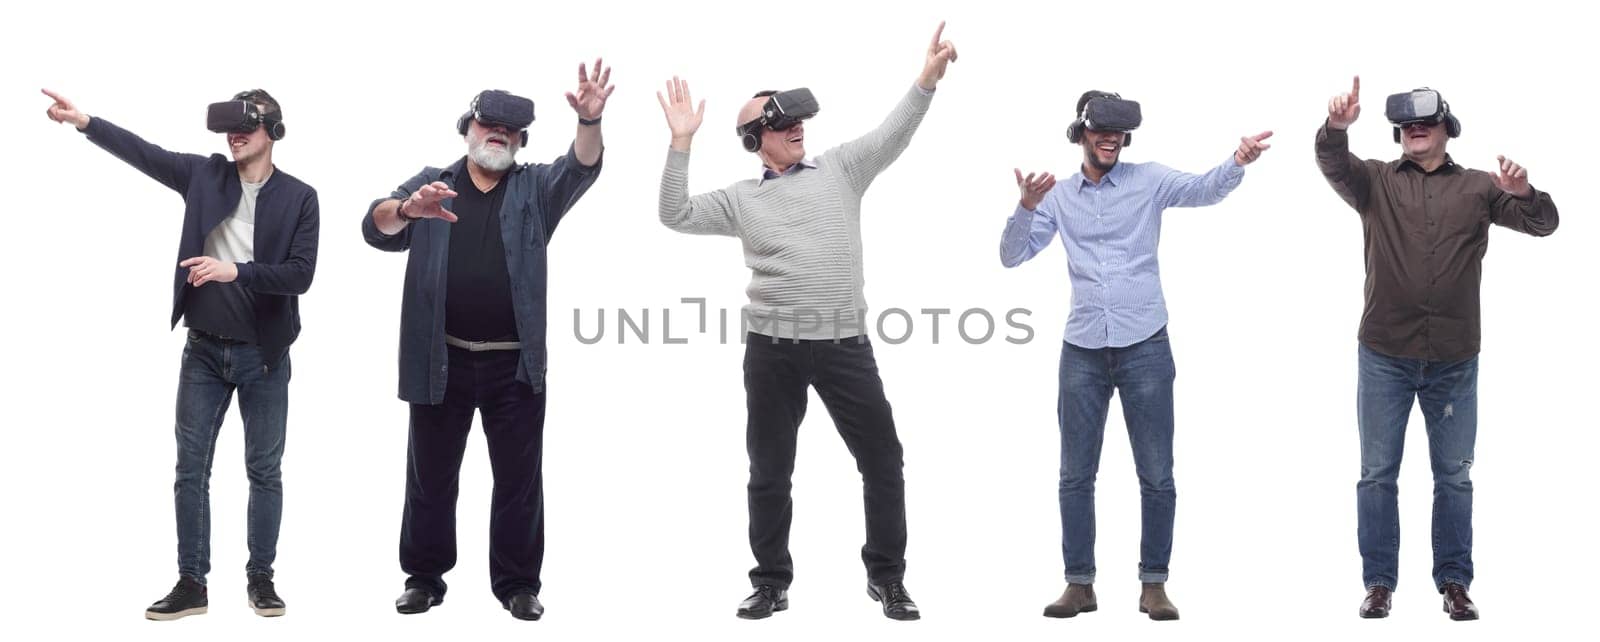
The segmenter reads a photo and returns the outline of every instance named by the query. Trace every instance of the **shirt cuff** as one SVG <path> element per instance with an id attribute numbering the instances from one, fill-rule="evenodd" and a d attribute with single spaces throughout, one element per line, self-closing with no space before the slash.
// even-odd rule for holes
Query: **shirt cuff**
<path id="1" fill-rule="evenodd" d="M 936 89 L 925 89 L 921 87 L 919 83 L 914 82 L 913 85 L 917 92 L 921 95 L 927 97 L 932 96 L 936 93 Z"/>
<path id="2" fill-rule="evenodd" d="M 1237 151 L 1230 153 L 1225 163 L 1226 167 L 1225 173 L 1230 178 L 1241 176 L 1245 173 L 1245 166 L 1239 163 L 1237 156 Z"/>

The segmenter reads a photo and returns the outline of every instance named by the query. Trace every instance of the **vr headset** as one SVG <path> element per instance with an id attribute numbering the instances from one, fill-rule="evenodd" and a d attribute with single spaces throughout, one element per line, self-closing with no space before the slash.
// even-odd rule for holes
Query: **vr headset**
<path id="1" fill-rule="evenodd" d="M 210 131 L 220 133 L 249 133 L 264 125 L 270 141 L 281 140 L 285 134 L 285 130 L 280 109 L 264 112 L 254 101 L 263 98 L 272 101 L 271 97 L 265 91 L 257 89 L 238 93 L 229 101 L 209 104 L 207 118 L 207 127 Z"/>
<path id="2" fill-rule="evenodd" d="M 1070 143 L 1079 143 L 1085 130 L 1121 132 L 1131 132 L 1139 127 L 1143 120 L 1139 102 L 1123 99 L 1115 93 L 1103 93 L 1086 101 L 1078 117 L 1069 126 L 1067 133 Z M 1126 134 L 1123 145 L 1131 145 L 1131 133 Z"/>
<path id="3" fill-rule="evenodd" d="M 1408 92 L 1389 95 L 1386 102 L 1386 117 L 1394 125 L 1393 134 L 1394 142 L 1399 143 L 1405 126 L 1416 123 L 1437 124 L 1442 121 L 1446 124 L 1447 134 L 1451 139 L 1460 136 L 1461 126 L 1459 120 L 1451 113 L 1448 103 L 1444 101 L 1438 91 L 1424 87 Z"/>
<path id="4" fill-rule="evenodd" d="M 504 127 L 509 130 L 521 132 L 521 146 L 526 147 L 528 140 L 527 128 L 535 121 L 533 101 L 502 90 L 484 90 L 473 99 L 468 111 L 459 118 L 457 125 L 458 134 L 466 136 L 470 121 L 475 120 L 486 125 Z"/>
<path id="5" fill-rule="evenodd" d="M 761 147 L 761 132 L 763 128 L 775 131 L 782 131 L 792 128 L 801 121 L 811 118 L 819 112 L 819 106 L 811 91 L 805 87 L 786 91 L 777 91 L 769 90 L 756 93 L 755 98 L 768 97 L 759 117 L 740 125 L 736 129 L 745 149 L 750 152 L 757 152 Z"/>

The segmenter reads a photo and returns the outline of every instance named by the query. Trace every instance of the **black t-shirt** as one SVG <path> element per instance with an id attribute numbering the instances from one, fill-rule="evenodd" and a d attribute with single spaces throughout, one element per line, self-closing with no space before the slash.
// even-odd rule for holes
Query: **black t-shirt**
<path id="1" fill-rule="evenodd" d="M 501 230 L 500 208 L 504 198 L 507 180 L 504 176 L 488 193 L 480 191 L 467 173 L 463 172 L 455 182 L 456 197 L 450 210 L 459 217 L 450 230 L 447 273 L 446 310 L 446 333 L 467 341 L 495 341 L 518 340 L 511 297 L 510 280 Z"/>
<path id="2" fill-rule="evenodd" d="M 252 343 L 257 341 L 254 294 L 236 282 L 209 282 L 197 288 L 189 285 L 183 286 L 190 289 L 185 298 L 185 326 L 217 336 Z"/>

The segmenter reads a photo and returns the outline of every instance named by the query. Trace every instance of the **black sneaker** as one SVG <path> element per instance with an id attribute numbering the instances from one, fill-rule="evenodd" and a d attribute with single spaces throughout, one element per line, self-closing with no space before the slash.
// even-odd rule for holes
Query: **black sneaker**
<path id="1" fill-rule="evenodd" d="M 207 587 L 190 576 L 181 576 L 169 594 L 149 607 L 144 614 L 147 619 L 160 621 L 173 620 L 192 615 L 207 613 Z"/>
<path id="2" fill-rule="evenodd" d="M 272 580 L 269 576 L 262 574 L 248 576 L 247 592 L 249 603 L 255 614 L 265 617 L 274 617 L 284 615 L 286 610 L 285 604 L 277 594 Z"/>

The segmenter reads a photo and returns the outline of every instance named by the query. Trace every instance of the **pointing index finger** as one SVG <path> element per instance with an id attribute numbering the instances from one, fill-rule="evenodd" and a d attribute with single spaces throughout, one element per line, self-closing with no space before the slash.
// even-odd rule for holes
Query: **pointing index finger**
<path id="1" fill-rule="evenodd" d="M 1359 75 L 1354 76 L 1351 94 L 1352 98 L 1359 100 L 1360 92 L 1360 82 Z"/>
<path id="2" fill-rule="evenodd" d="M 942 32 L 945 26 L 945 21 L 941 21 L 938 26 L 930 44 L 930 51 L 937 51 L 941 40 Z"/>

